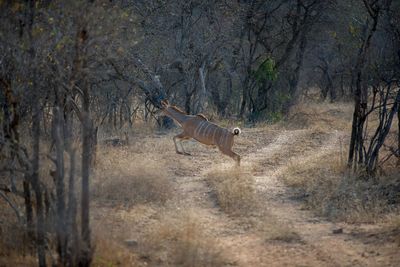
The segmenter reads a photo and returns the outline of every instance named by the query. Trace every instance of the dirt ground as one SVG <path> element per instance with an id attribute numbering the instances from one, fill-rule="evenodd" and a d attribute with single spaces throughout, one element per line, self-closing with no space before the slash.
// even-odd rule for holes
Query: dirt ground
<path id="1" fill-rule="evenodd" d="M 400 266 L 400 247 L 389 237 L 380 234 L 381 224 L 350 224 L 342 222 L 331 222 L 323 218 L 315 216 L 312 211 L 307 210 L 291 189 L 285 186 L 280 177 L 288 166 L 288 162 L 295 160 L 306 160 L 317 155 L 321 157 L 328 156 L 330 151 L 338 147 L 344 131 L 332 130 L 321 132 L 314 129 L 293 129 L 286 127 L 257 127 L 242 129 L 242 133 L 236 140 L 234 149 L 242 155 L 241 171 L 254 178 L 259 203 L 265 213 L 272 218 L 276 226 L 285 226 L 284 231 L 292 233 L 296 238 L 267 238 L 263 231 L 256 227 L 254 221 L 266 219 L 256 213 L 243 216 L 237 216 L 224 212 L 218 204 L 207 177 L 210 170 L 236 168 L 232 160 L 222 155 L 216 150 L 191 141 L 184 143 L 185 147 L 193 155 L 187 156 L 175 154 L 172 138 L 173 134 L 147 136 L 145 142 L 152 144 L 154 150 L 142 156 L 150 157 L 160 148 L 160 152 L 157 156 L 161 159 L 173 185 L 172 198 L 162 205 L 148 204 L 127 205 L 105 204 L 101 201 L 94 200 L 92 206 L 92 217 L 93 231 L 98 240 L 106 238 L 105 245 L 99 245 L 99 251 L 95 256 L 95 266 L 109 266 L 101 254 L 101 246 L 107 246 L 112 243 L 124 251 L 125 262 L 122 258 L 116 265 L 123 265 L 154 266 L 172 266 L 176 265 L 191 266 Z M 163 236 L 158 229 L 162 224 L 177 224 L 182 218 L 180 211 L 188 211 L 192 216 L 195 225 L 201 228 L 207 237 L 207 245 L 214 247 L 224 260 L 214 263 L 196 262 L 179 264 L 169 259 L 169 254 L 163 251 L 171 248 L 143 245 L 150 239 L 155 239 L 154 243 L 163 243 Z M 165 221 L 166 214 L 178 214 L 175 220 Z M 127 260 L 127 255 L 132 255 L 132 261 Z M 144 142 L 142 139 L 134 142 Z M 148 250 L 146 255 L 142 250 Z"/>

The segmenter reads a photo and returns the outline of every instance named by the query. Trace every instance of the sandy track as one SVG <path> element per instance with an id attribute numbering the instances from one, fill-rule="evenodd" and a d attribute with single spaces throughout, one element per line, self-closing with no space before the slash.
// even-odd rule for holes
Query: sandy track
<path id="1" fill-rule="evenodd" d="M 262 167 L 253 171 L 256 183 L 257 189 L 265 201 L 264 205 L 271 214 L 281 223 L 287 225 L 301 237 L 299 242 L 267 241 L 259 233 L 250 229 L 244 229 L 239 220 L 232 218 L 221 211 L 216 204 L 210 193 L 211 191 L 202 175 L 197 175 L 179 178 L 179 186 L 178 190 L 182 201 L 198 211 L 208 231 L 219 240 L 222 248 L 232 260 L 230 264 L 240 266 L 385 266 L 384 260 L 385 256 L 375 252 L 378 248 L 352 238 L 348 231 L 353 228 L 344 224 L 337 225 L 314 216 L 308 211 L 302 209 L 301 203 L 293 199 L 293 195 L 278 178 L 280 172 L 284 171 L 289 161 L 298 158 L 306 159 L 318 153 L 323 156 L 336 146 L 339 138 L 339 133 L 334 133 L 328 136 L 328 140 L 321 145 L 313 146 L 305 151 L 296 151 L 288 153 L 295 144 L 310 138 L 310 132 L 306 130 L 281 131 L 270 144 L 263 146 L 256 144 L 259 148 L 255 152 L 244 157 L 242 162 L 256 162 Z M 333 234 L 334 229 L 344 229 L 342 234 Z M 229 163 L 225 163 L 222 167 L 226 168 Z M 198 160 L 194 159 L 196 163 L 201 164 Z M 202 168 L 207 169 L 207 165 Z"/>

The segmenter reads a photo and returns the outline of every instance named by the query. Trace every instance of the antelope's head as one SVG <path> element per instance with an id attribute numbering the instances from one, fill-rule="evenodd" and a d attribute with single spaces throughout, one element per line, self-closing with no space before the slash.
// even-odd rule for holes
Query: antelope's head
<path id="1" fill-rule="evenodd" d="M 166 108 L 170 107 L 169 101 L 167 100 L 163 100 L 160 102 L 163 109 L 168 109 Z"/>

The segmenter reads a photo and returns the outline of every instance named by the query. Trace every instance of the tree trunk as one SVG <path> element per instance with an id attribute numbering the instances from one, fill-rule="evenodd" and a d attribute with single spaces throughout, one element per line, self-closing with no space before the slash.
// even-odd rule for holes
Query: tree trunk
<path id="1" fill-rule="evenodd" d="M 354 93 L 355 105 L 353 116 L 352 129 L 349 151 L 348 164 L 349 167 L 352 166 L 356 168 L 358 164 L 363 164 L 363 148 L 364 146 L 362 133 L 363 135 L 364 123 L 365 119 L 363 119 L 367 106 L 367 86 L 362 86 L 362 75 L 367 52 L 369 48 L 371 39 L 374 34 L 376 30 L 377 25 L 379 16 L 379 10 L 375 14 L 370 14 L 373 20 L 372 23 L 372 27 L 369 27 L 369 21 L 367 20 L 365 27 L 365 38 L 359 50 L 357 61 L 355 67 L 355 71 L 356 79 L 353 79 L 356 89 Z M 366 8 L 370 9 L 366 1 L 364 1 Z M 358 161 L 357 158 L 357 152 L 358 154 Z"/>
<path id="2" fill-rule="evenodd" d="M 90 119 L 89 110 L 89 94 L 87 86 L 84 90 L 84 98 L 83 102 L 84 112 L 84 118 L 82 136 L 83 143 L 82 146 L 82 182 L 81 205 L 81 231 L 83 247 L 82 248 L 82 253 L 80 262 L 80 266 L 89 266 L 91 261 L 91 250 L 90 227 L 89 204 L 89 181 L 91 158 L 91 153 L 90 149 L 91 145 L 92 123 Z"/>
<path id="3" fill-rule="evenodd" d="M 187 91 L 185 95 L 185 112 L 188 114 L 190 114 L 191 110 L 191 103 L 192 93 L 189 91 Z"/>
<path id="4" fill-rule="evenodd" d="M 90 265 L 92 259 L 90 231 L 90 209 L 89 202 L 90 204 L 89 191 L 89 181 L 91 161 L 92 147 L 91 137 L 94 132 L 93 123 L 90 117 L 90 104 L 89 85 L 87 84 L 86 77 L 84 77 L 82 89 L 83 93 L 83 111 L 82 134 L 82 181 L 81 204 L 81 225 L 82 247 L 80 258 L 79 265 L 85 267 Z M 88 36 L 88 33 L 84 27 L 80 32 L 81 47 L 85 47 Z M 84 67 L 84 63 L 81 65 Z"/>
<path id="5" fill-rule="evenodd" d="M 251 73 L 251 67 L 248 67 L 247 74 L 245 79 L 242 85 L 242 99 L 240 107 L 239 117 L 243 118 L 247 104 L 248 97 L 249 93 L 249 81 Z"/>
<path id="6" fill-rule="evenodd" d="M 289 109 L 294 103 L 299 90 L 298 86 L 299 82 L 300 73 L 303 65 L 304 55 L 307 45 L 307 41 L 306 30 L 303 30 L 302 34 L 301 34 L 299 47 L 296 54 L 296 67 L 293 74 L 292 78 L 290 81 L 290 89 L 289 87 L 290 100 L 287 102 L 285 106 L 284 113 L 288 113 Z"/>
<path id="7" fill-rule="evenodd" d="M 39 152 L 40 146 L 40 114 L 39 99 L 36 86 L 34 89 L 34 96 L 33 103 L 34 103 L 32 119 L 33 127 L 32 125 L 33 139 L 33 147 L 32 170 L 32 175 L 31 180 L 32 186 L 34 190 L 36 199 L 36 214 L 37 220 L 36 224 L 37 230 L 37 250 L 38 254 L 39 266 L 42 267 L 46 266 L 45 247 L 45 234 L 44 215 L 42 195 L 42 191 L 41 186 L 39 180 Z"/>
<path id="8" fill-rule="evenodd" d="M 38 258 L 38 262 L 40 267 L 46 266 L 45 243 L 45 235 L 44 212 L 43 206 L 42 191 L 39 178 L 39 164 L 40 142 L 40 115 L 39 90 L 37 85 L 36 68 L 33 67 L 36 55 L 35 54 L 35 47 L 33 41 L 32 30 L 34 22 L 35 0 L 29 0 L 28 5 L 27 19 L 29 44 L 30 46 L 29 51 L 30 61 L 29 67 L 32 72 L 32 79 L 33 83 L 30 89 L 31 89 L 33 95 L 32 104 L 33 102 L 32 113 L 32 175 L 30 180 L 35 193 L 36 203 L 36 228 L 37 234 L 36 238 Z"/>
<path id="9" fill-rule="evenodd" d="M 400 166 L 400 109 L 399 107 L 397 113 L 398 129 L 398 137 L 397 154 L 397 166 Z M 398 103 L 399 104 L 400 106 L 400 103 Z"/>
<path id="10" fill-rule="evenodd" d="M 64 124 L 63 116 L 62 114 L 60 106 L 59 108 L 60 99 L 56 99 L 57 103 L 54 109 L 53 134 L 53 138 L 55 143 L 56 157 L 56 173 L 55 177 L 56 191 L 56 196 L 57 216 L 56 223 L 57 247 L 60 263 L 65 264 L 67 238 L 65 228 L 65 208 L 64 175 L 64 132 L 63 134 Z M 56 98 L 59 98 L 59 92 L 56 93 Z"/>
<path id="11" fill-rule="evenodd" d="M 206 85 L 206 76 L 207 74 L 205 69 L 206 65 L 206 61 L 203 61 L 203 62 L 200 68 L 199 69 L 199 74 L 201 89 L 199 98 L 199 102 L 197 110 L 197 112 L 203 112 L 206 107 L 206 98 L 207 94 Z"/>
<path id="12" fill-rule="evenodd" d="M 23 183 L 24 199 L 25 208 L 26 218 L 27 227 L 28 233 L 28 235 L 32 240 L 34 236 L 33 216 L 33 212 L 30 187 L 29 181 L 29 177 L 25 175 Z"/>
<path id="13" fill-rule="evenodd" d="M 67 223 L 68 244 L 67 245 L 66 258 L 67 266 L 77 266 L 77 253 L 79 250 L 78 245 L 79 247 L 78 238 L 78 231 L 76 219 L 77 215 L 77 206 L 75 192 L 75 152 L 70 145 L 68 148 L 67 148 L 70 160 L 70 171 L 69 175 L 68 196 Z"/>

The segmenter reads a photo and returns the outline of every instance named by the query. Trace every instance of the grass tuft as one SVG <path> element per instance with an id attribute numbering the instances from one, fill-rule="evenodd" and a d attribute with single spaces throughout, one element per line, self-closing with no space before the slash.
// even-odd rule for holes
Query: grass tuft
<path id="1" fill-rule="evenodd" d="M 95 200 L 110 202 L 114 204 L 125 205 L 133 205 L 141 203 L 150 203 L 163 204 L 173 197 L 173 186 L 169 173 L 162 160 L 156 157 L 142 157 L 136 154 L 132 154 L 129 149 L 111 148 L 107 147 L 98 158 L 98 164 L 95 177 L 92 188 L 92 194 Z"/>
<path id="2" fill-rule="evenodd" d="M 97 237 L 95 240 L 95 248 L 93 258 L 92 266 L 96 267 L 111 266 L 130 266 L 134 267 L 139 266 L 145 266 L 139 260 L 137 255 L 131 252 L 126 248 L 118 243 L 113 241 L 108 238 L 102 237 L 104 238 Z"/>
<path id="3" fill-rule="evenodd" d="M 159 221 L 152 227 L 150 232 L 145 235 L 140 242 L 140 246 L 139 250 L 142 258 L 147 259 L 151 266 L 158 266 L 162 265 L 173 266 L 189 266 L 194 267 L 207 266 L 211 267 L 216 266 L 224 266 L 227 260 L 222 256 L 222 251 L 217 240 L 208 234 L 205 227 L 202 226 L 201 217 L 197 216 L 195 210 L 189 210 L 184 211 L 180 210 L 169 211 L 162 215 Z"/>
<path id="4" fill-rule="evenodd" d="M 258 198 L 255 188 L 255 181 L 253 176 L 239 168 L 233 168 L 231 169 L 215 169 L 206 174 L 207 181 L 212 189 L 218 204 L 223 211 L 229 214 L 236 215 L 236 216 L 247 215 L 256 209 L 258 204 L 257 198 Z"/>

